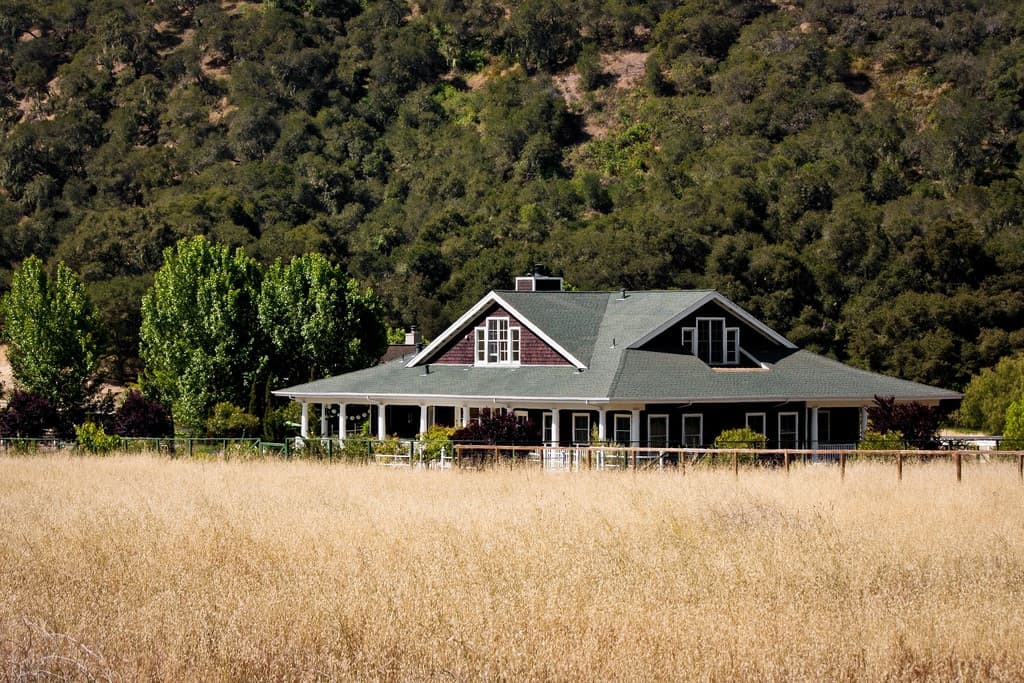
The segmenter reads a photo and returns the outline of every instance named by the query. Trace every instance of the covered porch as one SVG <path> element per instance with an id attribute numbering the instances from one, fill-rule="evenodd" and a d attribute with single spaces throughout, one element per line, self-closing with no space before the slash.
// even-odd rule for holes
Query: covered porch
<path id="1" fill-rule="evenodd" d="M 344 440 L 351 437 L 415 439 L 435 425 L 459 428 L 476 421 L 488 411 L 512 414 L 533 427 L 536 438 L 532 445 L 556 446 L 584 446 L 594 443 L 628 446 L 697 448 L 710 446 L 723 429 L 748 427 L 768 437 L 768 447 L 790 448 L 849 447 L 857 442 L 867 427 L 867 405 L 812 404 L 808 402 L 788 402 L 780 404 L 731 403 L 683 404 L 626 404 L 596 401 L 564 402 L 465 399 L 401 400 L 385 397 L 293 397 L 301 406 L 301 437 Z"/>

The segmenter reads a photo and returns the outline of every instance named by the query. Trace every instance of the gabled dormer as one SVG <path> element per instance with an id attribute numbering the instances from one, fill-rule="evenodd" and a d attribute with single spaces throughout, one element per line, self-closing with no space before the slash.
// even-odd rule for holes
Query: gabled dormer
<path id="1" fill-rule="evenodd" d="M 405 365 L 412 367 L 428 364 L 473 366 L 483 368 L 513 368 L 521 366 L 566 366 L 582 368 L 586 365 L 545 329 L 515 307 L 498 292 L 491 292 Z"/>
<path id="2" fill-rule="evenodd" d="M 778 357 L 779 351 L 796 349 L 793 344 L 718 292 L 709 292 L 696 303 L 667 320 L 633 344 L 630 348 L 695 356 L 711 368 L 754 368 L 762 366 L 764 357 Z"/>

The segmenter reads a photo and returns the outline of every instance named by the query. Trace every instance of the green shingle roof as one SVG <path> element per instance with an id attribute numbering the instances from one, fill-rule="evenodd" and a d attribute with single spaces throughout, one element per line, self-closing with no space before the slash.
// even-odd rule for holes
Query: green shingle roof
<path id="1" fill-rule="evenodd" d="M 807 351 L 780 348 L 758 368 L 711 368 L 694 356 L 634 349 L 630 345 L 687 311 L 718 295 L 710 290 L 628 292 L 624 299 L 620 292 L 495 292 L 495 296 L 587 366 L 582 372 L 571 366 L 482 367 L 434 364 L 406 367 L 402 360 L 277 391 L 279 395 L 312 398 L 332 396 L 344 401 L 398 398 L 432 402 L 445 397 L 497 401 L 583 400 L 645 402 L 725 402 L 806 399 L 868 401 L 877 394 L 912 400 L 939 400 L 960 398 L 957 393 L 850 367 Z"/>

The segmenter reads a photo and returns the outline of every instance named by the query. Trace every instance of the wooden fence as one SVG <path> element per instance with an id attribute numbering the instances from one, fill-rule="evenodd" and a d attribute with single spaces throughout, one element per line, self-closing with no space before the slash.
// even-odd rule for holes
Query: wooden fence
<path id="1" fill-rule="evenodd" d="M 944 460 L 952 463 L 958 483 L 963 480 L 963 462 L 968 459 L 980 461 L 1016 461 L 1018 477 L 1024 482 L 1024 451 L 936 450 L 885 450 L 755 449 L 668 448 L 591 446 L 563 447 L 491 446 L 455 444 L 452 464 L 457 467 L 504 467 L 531 466 L 555 470 L 589 470 L 624 469 L 633 470 L 672 467 L 685 472 L 687 468 L 707 467 L 730 468 L 737 477 L 742 467 L 776 467 L 788 473 L 795 464 L 826 463 L 836 464 L 840 478 L 845 478 L 848 463 L 855 460 L 888 461 L 893 465 L 897 479 L 902 480 L 904 467 L 907 462 Z"/>
<path id="2" fill-rule="evenodd" d="M 738 477 L 741 469 L 771 467 L 788 472 L 796 464 L 826 463 L 837 467 L 840 478 L 845 478 L 847 463 L 857 460 L 882 461 L 891 463 L 898 480 L 902 480 L 904 467 L 909 462 L 944 460 L 951 463 L 958 482 L 963 480 L 963 461 L 1016 461 L 1018 478 L 1024 483 L 1024 450 L 915 450 L 799 449 L 667 448 L 612 446 L 512 446 L 465 444 L 448 444 L 439 448 L 439 454 L 428 456 L 421 441 L 393 439 L 385 441 L 347 439 L 340 443 L 333 439 L 278 443 L 263 442 L 257 439 L 189 439 L 183 438 L 137 439 L 123 438 L 107 452 L 159 452 L 175 457 L 208 457 L 226 454 L 309 458 L 379 464 L 402 467 L 478 468 L 497 467 L 531 467 L 554 471 L 672 469 L 684 472 L 689 468 L 729 468 Z M 28 453 L 66 450 L 81 452 L 75 443 L 51 439 L 20 439 L 0 439 L 0 453 Z"/>

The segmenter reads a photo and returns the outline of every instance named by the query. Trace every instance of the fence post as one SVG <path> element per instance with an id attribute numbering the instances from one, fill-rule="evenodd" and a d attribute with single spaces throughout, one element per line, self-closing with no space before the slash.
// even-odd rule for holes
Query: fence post
<path id="1" fill-rule="evenodd" d="M 734 477 L 738 478 L 739 462 L 738 456 L 738 452 L 734 450 L 733 455 L 733 461 Z"/>
<path id="2" fill-rule="evenodd" d="M 962 481 L 962 454 L 960 451 L 956 451 L 954 455 L 955 462 L 956 466 L 956 470 L 957 478 L 958 483 Z"/>
<path id="3" fill-rule="evenodd" d="M 590 470 L 592 469 L 592 449 L 588 446 L 587 453 L 587 469 Z"/>
<path id="4" fill-rule="evenodd" d="M 190 460 L 193 456 L 193 438 L 190 436 L 188 440 L 188 453 Z"/>
<path id="5" fill-rule="evenodd" d="M 638 467 L 638 453 L 637 449 L 632 449 L 632 468 L 635 472 Z"/>
<path id="6" fill-rule="evenodd" d="M 1024 482 L 1024 453 L 1018 454 L 1018 470 L 1019 478 Z"/>
<path id="7" fill-rule="evenodd" d="M 454 445 L 455 453 L 455 457 L 456 467 L 461 468 L 461 445 Z"/>
<path id="8" fill-rule="evenodd" d="M 898 481 L 902 481 L 903 473 L 903 452 L 901 451 L 897 453 L 897 471 Z"/>
<path id="9" fill-rule="evenodd" d="M 840 451 L 840 466 L 841 480 L 845 480 L 846 458 L 846 451 Z"/>
<path id="10" fill-rule="evenodd" d="M 784 464 L 787 475 L 790 473 L 790 455 L 788 451 L 784 451 Z"/>

